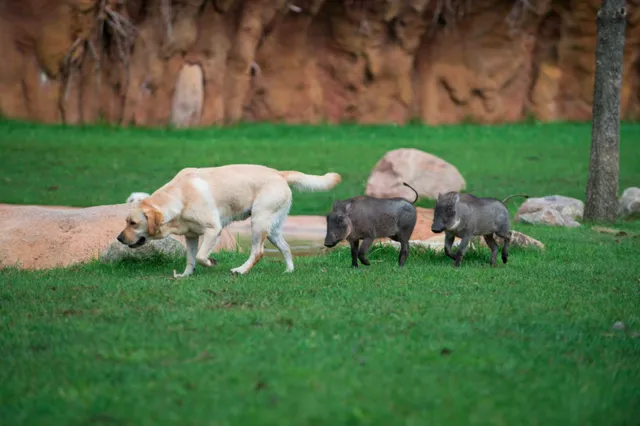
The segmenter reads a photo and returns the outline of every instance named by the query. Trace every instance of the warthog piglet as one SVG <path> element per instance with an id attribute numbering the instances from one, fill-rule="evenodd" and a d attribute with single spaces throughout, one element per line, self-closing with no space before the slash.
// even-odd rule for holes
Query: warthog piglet
<path id="1" fill-rule="evenodd" d="M 418 194 L 409 184 L 403 183 L 415 192 L 415 200 L 410 202 L 403 198 L 377 198 L 369 196 L 358 196 L 334 202 L 332 210 L 327 217 L 327 231 L 324 244 L 327 247 L 333 247 L 343 240 L 347 240 L 351 246 L 352 264 L 353 268 L 358 268 L 358 258 L 363 265 L 371 265 L 366 255 L 371 245 L 376 238 L 388 237 L 395 241 L 400 242 L 399 266 L 401 267 L 405 264 L 408 253 L 408 243 L 416 223 L 417 215 L 414 205 L 418 198 Z M 363 244 L 358 247 L 361 239 Z"/>
<path id="2" fill-rule="evenodd" d="M 491 265 L 495 266 L 498 249 L 498 245 L 494 238 L 494 233 L 503 239 L 502 256 L 503 263 L 507 262 L 511 234 L 509 213 L 504 203 L 509 199 L 518 195 L 528 199 L 528 195 L 516 194 L 508 197 L 501 201 L 494 198 L 482 198 L 469 194 L 462 194 L 452 191 L 444 194 L 438 194 L 434 215 L 433 223 L 431 228 L 434 233 L 445 232 L 445 254 L 455 260 L 455 266 L 459 267 L 471 239 L 475 236 L 482 235 L 491 251 Z M 452 252 L 452 246 L 456 236 L 462 239 L 455 256 Z"/>

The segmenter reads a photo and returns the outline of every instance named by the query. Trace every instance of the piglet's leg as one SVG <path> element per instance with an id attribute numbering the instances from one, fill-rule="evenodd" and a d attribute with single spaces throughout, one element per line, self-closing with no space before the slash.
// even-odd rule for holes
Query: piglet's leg
<path id="1" fill-rule="evenodd" d="M 367 253 L 370 248 L 370 247 L 374 240 L 373 238 L 364 238 L 363 241 L 358 253 L 358 257 L 360 261 L 363 265 L 368 266 L 370 265 L 370 262 L 366 256 Z"/>
<path id="2" fill-rule="evenodd" d="M 350 242 L 351 246 L 352 263 L 352 267 L 357 268 L 358 266 L 358 252 L 359 240 L 355 240 L 355 241 Z"/>
<path id="3" fill-rule="evenodd" d="M 455 235 L 451 233 L 445 233 L 444 250 L 446 255 L 451 258 L 455 260 L 455 257 L 452 252 L 452 246 L 455 239 Z"/>
<path id="4" fill-rule="evenodd" d="M 408 254 L 409 249 L 408 240 L 402 240 L 400 241 L 401 245 L 399 257 L 399 267 L 403 267 L 406 261 Z"/>
<path id="5" fill-rule="evenodd" d="M 493 234 L 486 234 L 488 235 L 484 235 L 485 242 L 486 242 L 491 251 L 491 266 L 495 266 L 496 262 L 497 254 L 498 250 L 498 246 L 495 240 L 494 239 Z"/>
<path id="6" fill-rule="evenodd" d="M 459 246 L 455 256 L 455 267 L 459 267 L 464 256 L 468 248 L 468 246 L 472 236 L 471 235 L 467 235 L 462 238 Z"/>
<path id="7" fill-rule="evenodd" d="M 498 235 L 504 240 L 504 241 L 502 249 L 502 257 L 503 263 L 507 264 L 508 254 L 509 248 L 511 240 L 511 233 L 509 230 L 508 232 L 504 232 Z"/>

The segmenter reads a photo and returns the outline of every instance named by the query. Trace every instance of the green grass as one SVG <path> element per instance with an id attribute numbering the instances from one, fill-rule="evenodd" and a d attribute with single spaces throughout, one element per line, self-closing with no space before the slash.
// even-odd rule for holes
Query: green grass
<path id="1" fill-rule="evenodd" d="M 69 128 L 62 126 L 40 126 L 0 121 L 0 185 L 0 202 L 30 204 L 60 204 L 76 206 L 122 203 L 132 191 L 151 192 L 168 181 L 183 167 L 199 167 L 238 163 L 258 163 L 282 169 L 297 169 L 310 173 L 339 172 L 345 181 L 329 193 L 295 193 L 291 214 L 322 214 L 327 212 L 333 200 L 363 193 L 370 171 L 387 150 L 403 147 L 418 148 L 438 156 L 456 166 L 467 182 L 467 191 L 478 195 L 499 197 L 525 192 L 535 197 L 557 193 L 584 199 L 590 150 L 590 127 L 584 124 L 512 125 L 489 127 L 470 125 L 431 128 L 422 126 L 346 126 L 334 127 L 294 126 L 290 127 L 262 124 L 221 129 L 172 131 L 163 130 L 119 129 L 104 127 Z M 622 124 L 620 188 L 637 185 L 640 180 L 640 124 Z M 419 205 L 430 206 L 430 202 L 420 201 Z"/>
<path id="2" fill-rule="evenodd" d="M 217 255 L 218 265 L 179 282 L 170 278 L 172 270 L 184 267 L 184 258 L 171 258 L 103 265 L 96 263 L 55 270 L 30 272 L 13 269 L 0 270 L 0 425 L 112 425 L 395 424 L 424 425 L 637 425 L 640 414 L 640 339 L 634 335 L 640 330 L 640 222 L 621 222 L 614 226 L 627 232 L 626 236 L 596 233 L 589 227 L 565 229 L 515 224 L 515 228 L 546 243 L 546 251 L 513 249 L 508 264 L 489 268 L 487 249 L 469 253 L 458 270 L 442 255 L 413 249 L 404 270 L 397 270 L 395 249 L 375 248 L 371 254 L 372 266 L 352 271 L 347 250 L 336 250 L 326 256 L 295 258 L 296 272 L 284 275 L 281 258 L 266 258 L 246 276 L 232 277 L 228 270 L 243 262 L 247 254 L 225 253 Z M 456 165 L 475 194 L 501 197 L 516 192 L 544 195 L 555 193 L 583 198 L 589 157 L 589 126 L 569 124 L 540 125 L 428 127 L 292 127 L 257 125 L 195 131 L 121 130 L 94 127 L 77 129 L 1 122 L 0 135 L 0 202 L 85 205 L 122 202 L 132 190 L 153 191 L 182 167 L 251 162 L 318 173 L 330 170 L 341 172 L 345 181 L 331 193 L 294 194 L 293 214 L 325 214 L 332 200 L 361 193 L 372 165 L 389 148 L 413 146 L 431 152 Z M 621 188 L 640 183 L 640 125 L 622 125 Z M 611 330 L 614 321 L 625 321 L 626 331 Z"/>

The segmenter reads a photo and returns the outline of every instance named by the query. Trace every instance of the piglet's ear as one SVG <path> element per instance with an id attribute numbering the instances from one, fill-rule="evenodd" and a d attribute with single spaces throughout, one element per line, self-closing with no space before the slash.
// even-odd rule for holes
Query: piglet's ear
<path id="1" fill-rule="evenodd" d="M 337 212 L 348 213 L 353 207 L 353 202 L 351 201 L 342 200 L 338 200 L 333 203 L 332 210 Z"/>

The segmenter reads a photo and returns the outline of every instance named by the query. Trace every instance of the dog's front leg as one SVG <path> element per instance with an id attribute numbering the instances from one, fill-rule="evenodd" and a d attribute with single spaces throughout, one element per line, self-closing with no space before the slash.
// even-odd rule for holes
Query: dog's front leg
<path id="1" fill-rule="evenodd" d="M 200 265 L 207 267 L 215 266 L 209 257 L 217 245 L 220 239 L 221 232 L 221 228 L 207 228 L 204 233 L 203 240 L 199 250 L 198 251 L 196 257 L 196 262 Z"/>
<path id="2" fill-rule="evenodd" d="M 186 243 L 186 252 L 187 262 L 186 267 L 183 273 L 179 274 L 174 270 L 173 272 L 174 278 L 183 278 L 191 275 L 194 271 L 196 263 L 196 254 L 198 250 L 198 241 L 199 237 L 197 236 L 195 237 L 185 237 Z"/>

